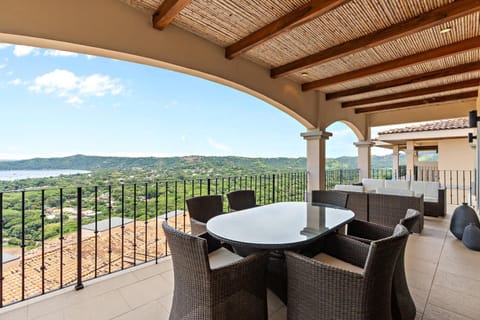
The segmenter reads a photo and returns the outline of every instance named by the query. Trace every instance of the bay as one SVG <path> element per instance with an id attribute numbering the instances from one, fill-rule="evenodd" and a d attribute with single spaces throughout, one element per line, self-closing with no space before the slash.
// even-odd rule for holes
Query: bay
<path id="1" fill-rule="evenodd" d="M 0 181 L 11 181 L 25 179 L 35 178 L 56 177 L 62 175 L 68 175 L 88 173 L 91 171 L 83 170 L 78 170 L 64 169 L 62 170 L 0 170 Z"/>

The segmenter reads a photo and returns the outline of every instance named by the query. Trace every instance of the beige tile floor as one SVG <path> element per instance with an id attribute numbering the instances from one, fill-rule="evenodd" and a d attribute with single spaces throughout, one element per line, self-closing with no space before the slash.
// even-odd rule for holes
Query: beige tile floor
<path id="1" fill-rule="evenodd" d="M 149 264 L 85 283 L 85 289 L 77 291 L 67 288 L 44 296 L 3 308 L 0 312 L 0 320 L 27 320 L 86 319 L 103 320 L 111 319 L 120 320 L 154 320 L 168 319 L 173 287 L 173 272 L 170 258 L 164 258 L 157 264 Z M 412 235 L 409 239 L 406 252 L 406 269 L 409 286 L 417 306 L 417 319 L 432 320 L 471 320 L 480 319 L 480 253 L 468 250 L 448 232 L 449 216 L 443 219 L 426 217 L 424 232 L 420 235 Z M 286 308 L 275 295 L 269 293 L 269 319 L 279 320 L 286 319 Z"/>

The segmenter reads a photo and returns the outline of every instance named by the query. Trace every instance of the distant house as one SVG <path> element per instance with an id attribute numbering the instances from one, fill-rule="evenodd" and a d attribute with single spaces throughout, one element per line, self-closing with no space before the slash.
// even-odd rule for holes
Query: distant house
<path id="1" fill-rule="evenodd" d="M 426 180 L 439 180 L 448 185 L 452 172 L 456 172 L 454 178 L 456 181 L 458 173 L 462 177 L 458 177 L 458 180 L 463 179 L 464 172 L 466 172 L 466 180 L 474 172 L 475 166 L 475 145 L 468 142 L 468 134 L 475 129 L 469 128 L 468 118 L 456 118 L 425 123 L 387 130 L 379 133 L 375 140 L 375 144 L 379 147 L 392 149 L 394 157 L 393 164 L 393 169 L 398 169 L 398 156 L 399 152 L 405 152 L 407 165 L 407 175 L 411 175 L 415 174 L 419 179 Z M 437 161 L 419 161 L 418 153 L 424 151 L 435 151 L 438 155 Z"/>

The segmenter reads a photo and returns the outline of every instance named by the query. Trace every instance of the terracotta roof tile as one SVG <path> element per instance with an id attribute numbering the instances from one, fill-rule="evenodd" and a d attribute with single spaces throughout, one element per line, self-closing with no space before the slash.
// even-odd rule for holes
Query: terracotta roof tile
<path id="1" fill-rule="evenodd" d="M 469 128 L 469 123 L 468 118 L 457 118 L 453 119 L 450 119 L 437 121 L 415 125 L 405 127 L 401 128 L 396 128 L 383 131 L 378 133 L 380 135 L 402 133 L 430 131 L 456 129 Z"/>

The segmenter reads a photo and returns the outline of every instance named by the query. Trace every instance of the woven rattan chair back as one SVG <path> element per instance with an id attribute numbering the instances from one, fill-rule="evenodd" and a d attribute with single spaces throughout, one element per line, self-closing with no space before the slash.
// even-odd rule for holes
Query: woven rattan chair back
<path id="1" fill-rule="evenodd" d="M 252 255 L 237 262 L 215 269 L 210 269 L 207 240 L 203 238 L 184 233 L 173 228 L 165 220 L 162 225 L 172 257 L 174 276 L 174 291 L 169 320 L 208 320 L 212 319 L 225 320 L 239 320 L 243 319 L 266 320 L 268 315 L 267 310 L 265 278 L 265 273 L 267 260 L 265 255 Z"/>
<path id="2" fill-rule="evenodd" d="M 256 200 L 255 191 L 253 190 L 237 190 L 239 191 L 234 191 L 227 194 L 228 201 L 229 205 L 230 210 L 241 210 L 251 208 L 256 206 Z"/>
<path id="3" fill-rule="evenodd" d="M 328 190 L 313 190 L 312 193 L 312 202 L 318 202 L 332 205 L 345 208 L 347 207 L 348 195 L 348 194 L 343 192 L 331 190 L 327 191 Z"/>
<path id="4" fill-rule="evenodd" d="M 222 196 L 218 195 L 208 195 L 206 196 L 200 196 L 192 198 L 186 200 L 188 211 L 190 216 L 198 221 L 205 223 L 211 218 L 223 212 L 223 203 Z"/>
<path id="5" fill-rule="evenodd" d="M 398 224 L 393 235 L 389 237 L 373 241 L 369 245 L 359 241 L 338 235 L 334 235 L 332 239 L 327 238 L 324 249 L 326 253 L 335 257 L 341 257 L 350 261 L 355 261 L 355 265 L 359 266 L 364 265 L 361 273 L 353 272 L 327 264 L 322 263 L 310 258 L 288 251 L 286 255 L 288 274 L 288 319 L 293 320 L 338 319 L 347 320 L 372 320 L 377 319 L 392 320 L 391 301 L 392 280 L 397 259 L 402 249 L 405 245 L 409 234 L 404 226 Z M 335 237 L 346 242 L 342 246 Z"/>
<path id="6" fill-rule="evenodd" d="M 419 222 L 421 215 L 421 214 L 418 210 L 412 209 L 408 209 L 406 213 L 405 217 L 400 220 L 400 224 L 404 225 L 410 233 L 413 232 L 413 229 L 415 225 Z"/>

